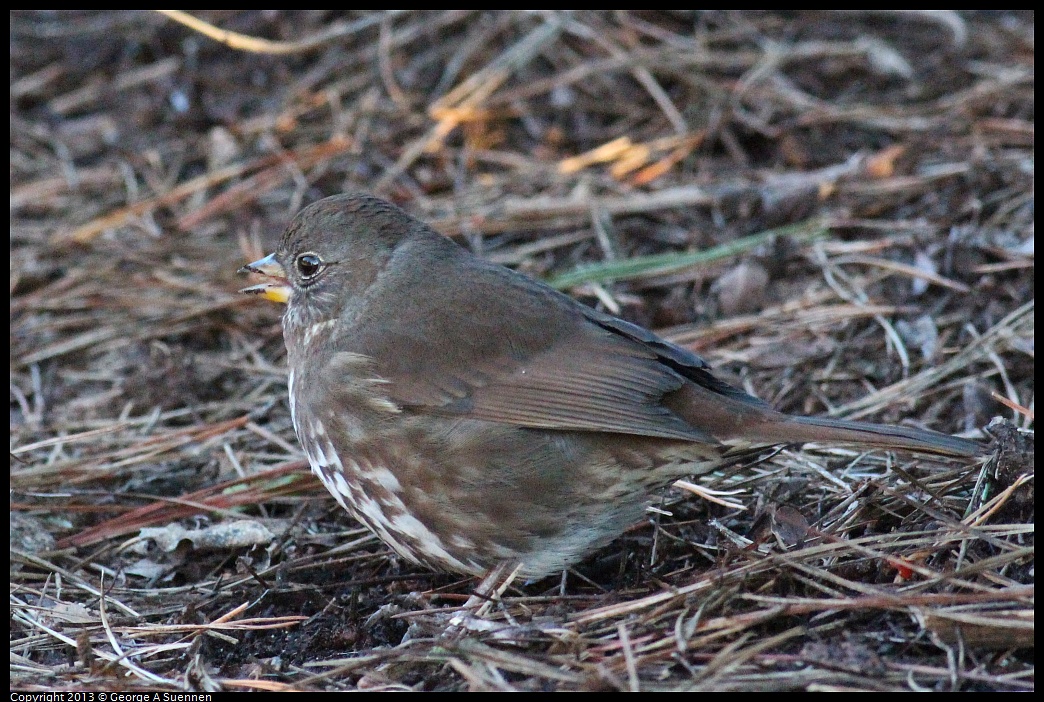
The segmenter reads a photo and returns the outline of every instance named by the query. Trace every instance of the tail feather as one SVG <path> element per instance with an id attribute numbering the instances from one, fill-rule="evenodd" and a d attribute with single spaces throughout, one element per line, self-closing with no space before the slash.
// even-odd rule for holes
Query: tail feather
<path id="1" fill-rule="evenodd" d="M 885 425 L 821 417 L 810 417 L 783 415 L 781 421 L 770 422 L 763 427 L 771 433 L 779 432 L 778 437 L 765 437 L 786 442 L 848 443 L 873 448 L 906 450 L 921 453 L 954 457 L 975 457 L 985 453 L 985 449 L 979 442 L 919 428 Z"/>

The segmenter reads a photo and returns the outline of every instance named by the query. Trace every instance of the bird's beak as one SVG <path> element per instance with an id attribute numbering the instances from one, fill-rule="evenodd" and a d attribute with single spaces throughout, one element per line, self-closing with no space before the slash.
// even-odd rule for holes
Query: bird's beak
<path id="1" fill-rule="evenodd" d="M 238 273 L 254 273 L 262 275 L 272 280 L 260 284 L 251 286 L 240 290 L 241 293 L 258 295 L 270 301 L 286 304 L 290 297 L 292 290 L 287 278 L 285 270 L 276 259 L 274 253 L 240 268 Z"/>

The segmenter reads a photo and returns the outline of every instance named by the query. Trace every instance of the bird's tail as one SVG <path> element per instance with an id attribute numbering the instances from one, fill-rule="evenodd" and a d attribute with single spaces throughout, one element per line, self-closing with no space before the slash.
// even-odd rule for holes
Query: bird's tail
<path id="1" fill-rule="evenodd" d="M 760 438 L 784 442 L 803 442 L 853 444 L 869 448 L 910 451 L 934 455 L 954 457 L 976 457 L 985 453 L 984 447 L 978 442 L 925 429 L 819 417 L 780 415 L 780 419 L 762 424 L 760 434 L 767 434 Z"/>

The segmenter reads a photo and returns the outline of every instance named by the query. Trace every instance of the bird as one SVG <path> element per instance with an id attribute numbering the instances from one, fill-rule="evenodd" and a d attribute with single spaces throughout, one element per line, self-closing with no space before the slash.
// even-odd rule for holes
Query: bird
<path id="1" fill-rule="evenodd" d="M 337 502 L 403 558 L 431 569 L 480 576 L 508 563 L 530 580 L 564 571 L 641 520 L 655 492 L 679 478 L 723 468 L 737 452 L 763 446 L 812 442 L 967 458 L 982 455 L 979 442 L 923 429 L 787 414 L 717 377 L 702 357 L 643 328 L 595 309 L 521 273 L 483 259 L 387 201 L 364 192 L 329 196 L 306 207 L 291 220 L 275 252 L 239 269 L 264 280 L 241 291 L 286 305 L 281 324 L 287 352 L 289 408 L 296 434 L 313 470 Z"/>

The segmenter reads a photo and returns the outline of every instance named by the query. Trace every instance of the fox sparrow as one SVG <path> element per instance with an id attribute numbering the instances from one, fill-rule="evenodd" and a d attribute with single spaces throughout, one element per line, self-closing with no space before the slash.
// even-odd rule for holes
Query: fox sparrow
<path id="1" fill-rule="evenodd" d="M 524 576 L 542 576 L 569 566 L 640 519 L 652 491 L 678 477 L 711 471 L 728 460 L 729 453 L 754 446 L 814 441 L 969 458 L 981 452 L 977 442 L 919 429 L 784 414 L 714 376 L 700 357 L 640 327 L 587 307 L 528 277 L 475 256 L 390 203 L 366 194 L 329 197 L 302 210 L 288 227 L 276 252 L 242 269 L 265 276 L 267 281 L 243 291 L 288 304 L 282 321 L 289 365 L 289 401 L 293 423 L 311 466 L 337 501 L 402 556 L 438 569 L 481 574 L 501 562 L 520 562 Z"/>

